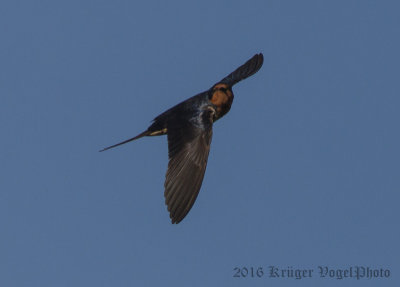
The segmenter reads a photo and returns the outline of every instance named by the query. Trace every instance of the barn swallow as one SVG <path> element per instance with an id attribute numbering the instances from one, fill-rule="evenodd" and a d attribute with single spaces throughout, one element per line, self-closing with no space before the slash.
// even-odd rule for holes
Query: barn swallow
<path id="1" fill-rule="evenodd" d="M 104 151 L 146 136 L 152 136 L 167 135 L 169 162 L 164 185 L 165 189 L 164 195 L 166 204 L 173 224 L 182 221 L 191 209 L 197 197 L 201 187 L 206 168 L 212 136 L 212 124 L 229 112 L 234 98 L 232 88 L 236 83 L 253 75 L 260 69 L 263 63 L 263 57 L 261 53 L 255 55 L 240 67 L 207 90 L 184 101 L 169 109 L 155 118 L 147 130 L 134 137 L 101 150 Z"/>

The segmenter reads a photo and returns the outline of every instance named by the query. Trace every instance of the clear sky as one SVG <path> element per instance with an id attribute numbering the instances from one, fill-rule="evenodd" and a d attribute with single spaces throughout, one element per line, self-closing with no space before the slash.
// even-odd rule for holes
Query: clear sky
<path id="1" fill-rule="evenodd" d="M 399 2 L 395 1 L 48 1 L 1 1 L 0 10 L 0 286 L 323 286 L 399 286 L 400 252 L 399 212 L 400 80 Z M 216 123 L 207 170 L 199 196 L 189 215 L 178 225 L 171 225 L 164 201 L 163 186 L 168 159 L 166 137 L 145 138 L 101 154 L 97 150 L 143 132 L 155 116 L 183 100 L 207 89 L 258 52 L 264 53 L 264 66 L 257 74 L 234 87 L 235 99 L 230 113 Z M 389 270 L 390 278 L 358 279 L 319 278 L 318 265 L 335 270 L 358 266 Z M 271 278 L 269 267 L 315 270 L 310 279 Z M 235 268 L 264 268 L 262 278 L 235 278 Z"/>

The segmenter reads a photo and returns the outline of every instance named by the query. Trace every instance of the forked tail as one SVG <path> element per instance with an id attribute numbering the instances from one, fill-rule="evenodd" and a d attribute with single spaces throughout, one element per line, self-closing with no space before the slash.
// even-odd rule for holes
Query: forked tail
<path id="1" fill-rule="evenodd" d="M 100 152 L 106 151 L 107 150 L 124 144 L 135 140 L 145 136 L 147 136 L 151 134 L 151 132 L 147 130 L 134 137 L 126 140 L 122 142 L 116 144 L 105 148 L 99 151 Z"/>

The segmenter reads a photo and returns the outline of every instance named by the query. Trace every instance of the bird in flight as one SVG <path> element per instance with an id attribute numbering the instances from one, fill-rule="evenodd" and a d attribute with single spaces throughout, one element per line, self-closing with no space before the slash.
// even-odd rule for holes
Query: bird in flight
<path id="1" fill-rule="evenodd" d="M 169 109 L 155 118 L 147 130 L 134 137 L 101 150 L 101 152 L 146 136 L 152 136 L 167 135 L 169 162 L 164 185 L 165 189 L 164 196 L 172 224 L 181 222 L 192 208 L 201 187 L 206 168 L 212 136 L 212 129 L 213 123 L 222 117 L 230 110 L 234 97 L 232 90 L 233 85 L 257 72 L 263 64 L 263 55 L 260 53 L 255 55 L 240 67 L 207 90 L 184 101 Z"/>

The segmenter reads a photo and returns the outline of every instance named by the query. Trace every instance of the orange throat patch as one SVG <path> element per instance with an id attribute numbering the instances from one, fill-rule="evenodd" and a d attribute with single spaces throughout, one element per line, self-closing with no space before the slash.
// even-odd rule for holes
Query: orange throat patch
<path id="1" fill-rule="evenodd" d="M 217 109 L 217 117 L 219 118 L 221 117 L 229 111 L 233 100 L 233 95 L 231 91 L 227 85 L 225 84 L 217 84 L 214 88 L 212 96 L 210 101 Z"/>

